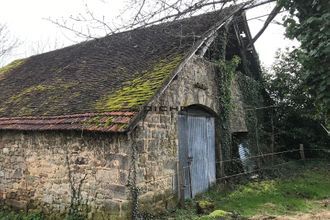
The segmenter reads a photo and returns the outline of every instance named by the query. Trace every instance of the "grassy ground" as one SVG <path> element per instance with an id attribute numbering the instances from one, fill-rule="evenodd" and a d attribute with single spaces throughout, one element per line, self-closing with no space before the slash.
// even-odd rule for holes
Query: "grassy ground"
<path id="1" fill-rule="evenodd" d="M 325 162 L 306 162 L 305 164 L 299 163 L 294 163 L 275 171 L 277 178 L 260 180 L 240 185 L 231 186 L 230 188 L 222 186 L 216 186 L 208 192 L 199 196 L 193 201 L 188 201 L 187 205 L 185 209 L 179 209 L 168 215 L 175 219 L 217 219 L 215 217 L 196 215 L 196 202 L 201 201 L 211 201 L 215 206 L 215 210 L 221 210 L 234 213 L 238 216 L 246 217 L 246 218 L 258 215 L 270 215 L 274 216 L 285 215 L 296 215 L 300 213 L 312 212 L 316 212 L 324 210 L 330 211 L 328 204 L 330 197 L 330 164 Z"/>

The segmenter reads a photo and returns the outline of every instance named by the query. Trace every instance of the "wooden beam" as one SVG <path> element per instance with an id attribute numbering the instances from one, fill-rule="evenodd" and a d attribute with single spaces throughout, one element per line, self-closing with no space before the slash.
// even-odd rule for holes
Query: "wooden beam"
<path id="1" fill-rule="evenodd" d="M 248 48 L 255 43 L 258 39 L 263 33 L 272 21 L 280 11 L 281 10 L 283 6 L 278 4 L 273 8 L 273 9 L 267 18 L 262 28 L 261 29 L 255 36 L 251 41 L 247 47 Z"/>

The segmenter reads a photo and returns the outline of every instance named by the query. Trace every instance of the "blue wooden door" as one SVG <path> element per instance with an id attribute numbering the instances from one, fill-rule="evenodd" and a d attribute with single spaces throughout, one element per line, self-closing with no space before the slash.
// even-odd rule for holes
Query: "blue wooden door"
<path id="1" fill-rule="evenodd" d="M 215 150 L 215 137 L 214 118 L 205 114 L 195 114 L 183 114 L 179 115 L 179 156 L 181 172 L 184 188 L 184 197 L 189 198 L 193 197 L 197 194 L 205 191 L 216 181 Z"/>

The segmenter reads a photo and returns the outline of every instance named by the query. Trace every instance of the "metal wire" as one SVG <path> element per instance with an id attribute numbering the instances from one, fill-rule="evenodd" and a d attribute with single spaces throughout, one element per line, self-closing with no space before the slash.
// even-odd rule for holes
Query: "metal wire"
<path id="1" fill-rule="evenodd" d="M 297 159 L 299 160 L 293 160 L 283 163 L 274 165 L 267 167 L 257 169 L 252 171 L 239 173 L 237 174 L 226 176 L 218 178 L 217 179 L 217 180 L 226 179 L 238 176 L 240 176 L 253 173 L 263 170 L 267 169 L 271 169 L 271 168 L 284 165 L 292 162 L 301 161 L 301 159 Z"/>
<path id="2" fill-rule="evenodd" d="M 286 153 L 300 151 L 300 149 L 295 149 L 297 150 L 289 150 L 280 152 L 272 153 L 258 155 L 254 156 L 247 157 L 244 159 L 250 159 L 262 157 L 270 156 Z M 224 160 L 216 162 L 217 163 L 234 162 L 232 161 L 238 162 L 236 161 L 241 161 L 241 158 L 236 158 L 234 159 Z"/>
<path id="3" fill-rule="evenodd" d="M 239 176 L 255 173 L 260 171 L 275 168 L 273 167 L 283 166 L 283 165 L 298 161 L 303 161 L 300 159 L 295 159 L 297 160 L 292 160 L 282 163 L 269 166 L 261 168 L 246 172 L 243 172 L 231 175 L 220 177 L 215 180 L 218 180 L 227 179 Z M 153 184 L 164 180 L 170 178 L 174 179 L 178 176 L 185 173 L 185 170 L 189 168 L 189 166 L 185 166 L 180 169 L 175 173 L 171 173 L 156 179 L 152 180 L 147 180 L 137 183 L 138 186 L 141 186 L 145 184 Z M 298 152 L 301 150 L 299 149 L 295 149 L 291 150 L 288 150 L 279 152 L 264 154 L 248 157 L 245 159 L 250 159 L 268 156 L 280 155 L 281 154 L 293 152 Z M 240 158 L 234 158 L 236 159 L 225 160 L 216 162 L 217 164 L 221 163 L 232 162 L 242 161 L 241 160 Z M 319 150 L 321 151 L 326 150 L 330 150 L 328 149 L 309 149 L 312 150 Z M 308 160 L 315 160 L 313 159 L 305 159 Z"/>

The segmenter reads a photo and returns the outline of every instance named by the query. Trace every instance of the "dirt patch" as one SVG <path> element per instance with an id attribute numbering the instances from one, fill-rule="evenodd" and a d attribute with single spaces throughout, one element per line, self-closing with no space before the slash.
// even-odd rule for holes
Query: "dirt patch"
<path id="1" fill-rule="evenodd" d="M 300 214 L 292 216 L 264 216 L 266 215 L 259 216 L 255 216 L 251 218 L 248 219 L 251 220 L 330 220 L 330 210 L 325 210 L 327 211 L 321 211 L 317 213 L 308 213 Z"/>

